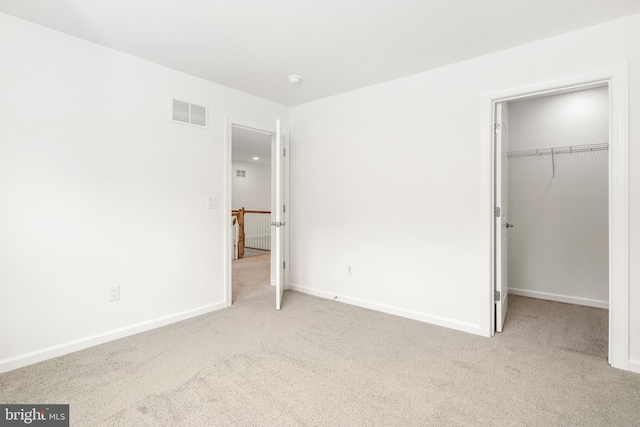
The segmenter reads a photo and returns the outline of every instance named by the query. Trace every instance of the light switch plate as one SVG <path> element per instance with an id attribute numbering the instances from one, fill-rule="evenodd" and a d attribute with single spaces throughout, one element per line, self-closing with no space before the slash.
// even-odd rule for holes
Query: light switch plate
<path id="1" fill-rule="evenodd" d="M 218 209 L 219 207 L 219 198 L 217 197 L 209 197 L 207 203 L 207 208 L 210 209 Z"/>

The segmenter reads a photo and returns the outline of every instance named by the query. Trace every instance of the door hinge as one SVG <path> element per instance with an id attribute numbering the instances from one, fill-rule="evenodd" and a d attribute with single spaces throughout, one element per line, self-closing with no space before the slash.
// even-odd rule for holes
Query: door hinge
<path id="1" fill-rule="evenodd" d="M 500 217 L 501 215 L 501 211 L 500 207 L 495 207 L 494 210 L 494 216 L 496 217 Z"/>
<path id="2" fill-rule="evenodd" d="M 283 261 L 283 269 L 286 269 L 286 263 L 287 262 Z"/>
<path id="3" fill-rule="evenodd" d="M 498 290 L 494 291 L 494 301 L 497 302 L 501 301 L 501 295 L 500 291 L 496 291 Z"/>
<path id="4" fill-rule="evenodd" d="M 283 213 L 286 213 L 286 205 L 283 205 Z"/>
<path id="5" fill-rule="evenodd" d="M 286 148 L 283 148 L 283 157 L 286 157 Z"/>
<path id="6" fill-rule="evenodd" d="M 501 128 L 501 124 L 497 123 L 494 123 L 494 133 L 496 133 L 496 134 L 500 132 Z"/>

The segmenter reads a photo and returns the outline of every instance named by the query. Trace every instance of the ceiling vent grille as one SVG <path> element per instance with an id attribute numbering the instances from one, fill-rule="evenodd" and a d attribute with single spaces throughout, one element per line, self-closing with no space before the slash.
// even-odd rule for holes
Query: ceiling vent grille
<path id="1" fill-rule="evenodd" d="M 172 99 L 172 110 L 171 121 L 178 123 L 187 124 L 200 127 L 207 127 L 207 107 L 198 105 L 175 99 Z"/>
<path id="2" fill-rule="evenodd" d="M 246 177 L 246 170 L 239 170 L 239 169 L 235 172 L 237 172 L 237 177 Z"/>

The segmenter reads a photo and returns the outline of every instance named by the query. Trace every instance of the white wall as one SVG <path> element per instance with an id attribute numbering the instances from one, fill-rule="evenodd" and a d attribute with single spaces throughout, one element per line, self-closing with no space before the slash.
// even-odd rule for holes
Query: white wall
<path id="1" fill-rule="evenodd" d="M 490 92 L 576 73 L 607 65 L 628 62 L 630 71 L 630 115 L 636 117 L 640 108 L 640 15 L 631 17 L 459 63 L 446 67 L 291 108 L 291 264 L 290 279 L 293 287 L 308 292 L 396 313 L 472 332 L 480 332 L 481 316 L 486 316 L 479 280 L 480 134 L 483 97 Z M 640 146 L 640 120 L 630 120 L 630 176 L 631 260 L 640 259 L 640 151 L 632 148 Z M 640 273 L 640 263 L 631 262 L 631 355 L 634 369 L 640 369 Z M 346 275 L 346 264 L 354 265 L 354 275 Z"/>
<path id="2" fill-rule="evenodd" d="M 287 108 L 2 14 L 0 14 L 0 116 L 3 122 L 0 131 L 0 260 L 0 371 L 222 307 L 224 299 L 223 266 L 223 232 L 230 206 L 225 204 L 224 114 L 270 124 L 278 117 L 287 122 Z M 169 97 L 209 106 L 210 127 L 202 129 L 169 122 Z M 107 286 L 121 285 L 121 301 L 107 303 Z M 220 210 L 207 210 L 207 197 L 220 197 Z"/>
<path id="3" fill-rule="evenodd" d="M 6 369 L 90 343 L 219 307 L 223 297 L 223 233 L 228 205 L 214 211 L 205 209 L 207 196 L 224 196 L 223 114 L 266 123 L 286 118 L 287 108 L 0 14 L 0 115 L 3 119 L 0 137 L 0 287 L 0 369 Z M 289 216 L 290 252 L 287 273 L 293 287 L 471 332 L 478 332 L 479 311 L 479 137 L 482 96 L 487 92 L 626 61 L 630 70 L 630 191 L 631 311 L 630 334 L 632 368 L 640 371 L 640 262 L 640 176 L 640 121 L 634 120 L 640 107 L 640 15 L 635 16 L 289 109 L 292 129 Z M 168 100 L 171 96 L 210 106 L 211 128 L 204 130 L 167 122 Z M 107 303 L 107 285 L 121 284 L 123 297 L 119 303 Z M 346 276 L 346 263 L 354 266 L 354 275 Z"/>
<path id="4" fill-rule="evenodd" d="M 271 169 L 269 164 L 250 162 L 234 161 L 232 165 L 232 208 L 236 210 L 243 207 L 249 210 L 254 210 L 271 211 Z M 236 176 L 236 169 L 246 170 L 246 177 L 241 177 Z"/>
<path id="5" fill-rule="evenodd" d="M 552 156 L 516 157 L 509 160 L 508 186 L 509 222 L 515 225 L 508 233 L 509 292 L 517 294 L 599 307 L 608 307 L 608 151 L 555 156 L 556 176 L 552 178 Z M 510 151 L 578 145 L 607 143 L 609 134 L 608 87 L 587 90 L 514 102 L 509 103 L 509 133 Z"/>

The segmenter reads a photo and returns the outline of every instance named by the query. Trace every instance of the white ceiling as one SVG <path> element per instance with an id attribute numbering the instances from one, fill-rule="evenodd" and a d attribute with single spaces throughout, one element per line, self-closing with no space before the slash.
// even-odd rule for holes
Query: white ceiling
<path id="1" fill-rule="evenodd" d="M 225 0 L 0 0 L 0 11 L 43 25 L 230 87 L 289 106 L 428 70 L 452 63 L 640 12 L 640 0 Z M 303 79 L 299 86 L 290 85 L 286 79 L 289 74 L 300 74 Z"/>

